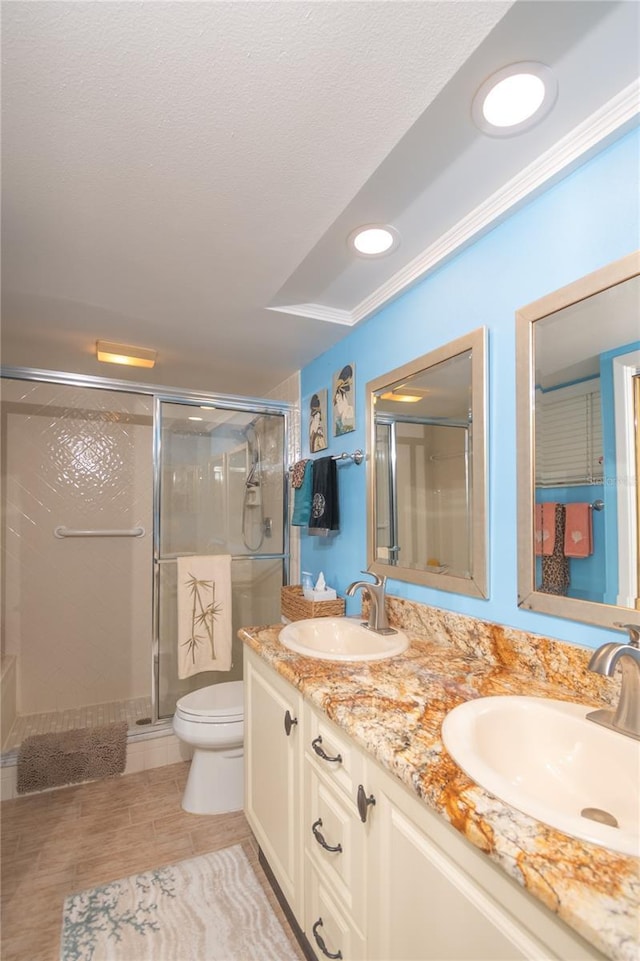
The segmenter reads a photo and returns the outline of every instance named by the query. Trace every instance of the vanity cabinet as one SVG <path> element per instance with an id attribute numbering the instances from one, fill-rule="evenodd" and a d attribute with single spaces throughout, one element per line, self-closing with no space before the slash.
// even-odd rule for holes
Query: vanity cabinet
<path id="1" fill-rule="evenodd" d="M 563 924 L 365 752 L 320 711 L 301 699 L 300 694 L 252 651 L 245 650 L 246 728 L 246 815 L 285 896 L 318 959 L 333 958 L 348 961 L 542 961 L 603 961 L 605 957 Z M 283 727 L 286 710 L 298 720 L 287 737 Z"/>
<path id="2" fill-rule="evenodd" d="M 367 765 L 367 790 L 376 802 L 370 813 L 370 831 L 368 841 L 368 914 L 369 958 L 373 961 L 458 961 L 472 958 L 476 961 L 516 961 L 559 957 L 535 937 L 506 910 L 510 902 L 511 882 L 440 817 L 432 812 L 371 760 Z M 584 958 L 588 955 L 568 953 L 565 957 Z"/>
<path id="3" fill-rule="evenodd" d="M 244 671 L 245 706 L 245 814 L 285 897 L 296 917 L 300 917 L 303 909 L 302 894 L 302 848 L 300 834 L 300 817 L 302 758 L 301 721 L 302 699 L 295 688 L 262 662 L 253 652 L 245 650 Z"/>
<path id="4" fill-rule="evenodd" d="M 364 757 L 352 742 L 318 711 L 306 703 L 303 710 L 304 764 L 304 796 L 302 822 L 305 856 L 305 898 L 304 931 L 319 958 L 341 955 L 345 960 L 363 961 L 366 957 L 366 835 L 354 801 L 364 774 Z"/>

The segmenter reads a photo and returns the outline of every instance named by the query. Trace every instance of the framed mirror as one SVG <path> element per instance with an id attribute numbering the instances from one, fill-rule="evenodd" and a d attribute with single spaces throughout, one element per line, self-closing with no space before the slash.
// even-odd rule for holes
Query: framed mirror
<path id="1" fill-rule="evenodd" d="M 634 253 L 516 312 L 517 360 L 518 475 L 518 578 L 519 606 L 606 627 L 629 619 L 629 610 L 640 610 L 639 528 L 640 420 L 640 253 Z"/>
<path id="2" fill-rule="evenodd" d="M 399 580 L 484 598 L 488 597 L 486 543 L 486 330 L 481 328 L 369 382 L 366 387 L 368 452 L 367 467 L 367 557 L 370 571 Z"/>

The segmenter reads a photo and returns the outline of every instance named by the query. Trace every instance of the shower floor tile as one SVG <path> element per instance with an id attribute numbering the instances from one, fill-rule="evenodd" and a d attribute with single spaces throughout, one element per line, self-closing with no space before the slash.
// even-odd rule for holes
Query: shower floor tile
<path id="1" fill-rule="evenodd" d="M 152 710 L 151 699 L 145 697 L 110 702 L 72 709 L 23 715 L 17 717 L 2 747 L 4 752 L 17 749 L 25 738 L 32 735 L 59 732 L 77 728 L 92 727 L 124 720 L 128 722 L 130 731 L 140 733 L 144 728 L 137 724 L 138 720 L 151 717 Z"/>

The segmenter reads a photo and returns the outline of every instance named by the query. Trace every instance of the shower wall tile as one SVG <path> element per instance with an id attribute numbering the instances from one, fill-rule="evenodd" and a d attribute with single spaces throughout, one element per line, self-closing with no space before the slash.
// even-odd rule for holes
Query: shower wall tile
<path id="1" fill-rule="evenodd" d="M 177 762 L 191 760 L 193 753 L 193 749 L 175 736 L 169 739 L 167 747 L 168 764 L 170 765 Z"/>
<path id="2" fill-rule="evenodd" d="M 3 656 L 0 660 L 0 746 L 3 745 L 16 719 L 16 695 L 17 691 L 16 658 L 9 656 Z"/>
<path id="3" fill-rule="evenodd" d="M 275 388 L 267 395 L 270 399 L 285 401 L 295 405 L 290 416 L 290 426 L 287 455 L 289 466 L 301 458 L 301 389 L 300 372 L 298 371 Z M 300 583 L 300 532 L 298 528 L 289 525 L 290 541 L 289 545 L 290 555 L 290 583 Z M 293 498 L 290 496 L 290 520 L 293 507 Z"/>
<path id="4" fill-rule="evenodd" d="M 17 765 L 11 765 L 0 768 L 0 801 L 10 800 L 17 796 Z"/>
<path id="5" fill-rule="evenodd" d="M 152 433 L 149 399 L 116 393 L 56 385 L 18 385 L 12 382 L 8 394 L 3 386 L 3 407 L 6 413 L 6 478 L 5 489 L 6 545 L 4 571 L 6 595 L 5 636 L 6 652 L 17 656 L 20 683 L 18 709 L 23 714 L 148 695 L 151 642 Z M 78 529 L 131 528 L 140 525 L 147 530 L 143 538 L 56 538 L 53 531 L 58 525 Z"/>

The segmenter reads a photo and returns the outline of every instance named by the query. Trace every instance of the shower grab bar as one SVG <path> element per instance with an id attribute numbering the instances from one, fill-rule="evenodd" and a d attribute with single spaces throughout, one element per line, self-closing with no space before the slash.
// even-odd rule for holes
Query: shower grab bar
<path id="1" fill-rule="evenodd" d="M 280 560 L 285 559 L 290 555 L 283 553 L 273 553 L 271 554 L 249 554 L 231 555 L 231 561 L 248 560 Z M 160 564 L 177 562 L 178 557 L 194 557 L 199 555 L 195 553 L 186 553 L 170 557 L 158 558 L 156 562 Z"/>
<path id="2" fill-rule="evenodd" d="M 54 534 L 57 538 L 78 537 L 142 537 L 145 533 L 145 528 L 140 526 L 130 529 L 70 529 L 63 526 L 59 526 L 54 529 Z"/>

